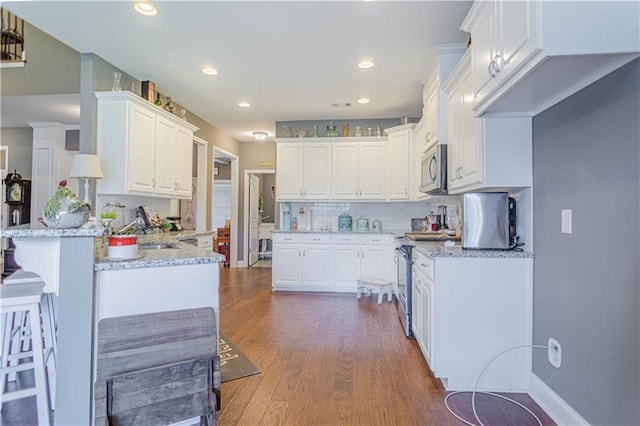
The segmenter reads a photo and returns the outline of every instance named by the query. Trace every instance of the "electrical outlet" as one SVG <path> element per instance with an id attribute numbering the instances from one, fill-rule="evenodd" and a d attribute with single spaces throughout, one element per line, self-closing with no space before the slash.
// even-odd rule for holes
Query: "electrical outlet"
<path id="1" fill-rule="evenodd" d="M 558 341 L 552 338 L 549 338 L 548 343 L 548 359 L 551 364 L 556 368 L 560 368 L 561 364 L 562 357 L 562 353 L 561 346 Z"/>
<path id="2" fill-rule="evenodd" d="M 561 233 L 571 234 L 572 232 L 572 210 L 570 209 L 564 209 L 562 210 L 561 211 Z"/>

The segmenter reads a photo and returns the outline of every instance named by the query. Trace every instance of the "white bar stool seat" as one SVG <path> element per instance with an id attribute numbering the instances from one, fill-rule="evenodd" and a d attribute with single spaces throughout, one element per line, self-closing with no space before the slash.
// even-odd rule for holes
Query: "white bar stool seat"
<path id="1" fill-rule="evenodd" d="M 374 278 L 366 277 L 362 277 L 357 282 L 357 299 L 361 299 L 361 293 L 368 292 L 369 295 L 371 295 L 374 289 L 378 294 L 378 304 L 382 303 L 383 296 L 386 292 L 389 303 L 392 301 L 392 288 L 393 286 L 391 281 Z"/>
<path id="2" fill-rule="evenodd" d="M 2 355 L 0 369 L 0 404 L 5 402 L 32 396 L 36 396 L 38 424 L 43 425 L 49 425 L 49 407 L 47 393 L 47 385 L 45 375 L 45 367 L 40 319 L 40 303 L 43 293 L 44 283 L 41 281 L 24 282 L 19 285 L 0 285 L 0 310 L 4 316 L 4 323 L 2 341 Z M 7 331 L 11 333 L 13 321 L 8 320 L 19 316 L 12 314 L 25 312 L 28 314 L 31 325 L 31 351 L 21 351 L 16 354 L 10 354 L 11 339 L 4 335 Z M 34 370 L 35 387 L 6 392 L 5 387 L 7 376 L 11 373 L 30 369 Z M 33 362 L 24 362 L 14 365 L 10 365 L 10 357 L 16 357 L 21 358 L 31 357 Z"/>

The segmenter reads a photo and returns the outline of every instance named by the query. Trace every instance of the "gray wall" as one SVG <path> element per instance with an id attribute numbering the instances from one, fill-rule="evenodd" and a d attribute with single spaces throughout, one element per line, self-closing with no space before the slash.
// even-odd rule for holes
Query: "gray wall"
<path id="1" fill-rule="evenodd" d="M 9 147 L 8 172 L 12 172 L 15 170 L 25 179 L 31 180 L 32 174 L 32 161 L 33 139 L 33 129 L 30 127 L 26 128 L 4 128 L 0 129 L 0 145 Z"/>
<path id="2" fill-rule="evenodd" d="M 640 106 L 639 82 L 640 62 L 636 60 L 534 118 L 534 247 L 535 253 L 534 298 L 534 343 L 545 344 L 551 336 L 562 345 L 562 366 L 557 370 L 548 363 L 546 351 L 534 351 L 533 372 L 592 425 L 640 425 L 640 296 L 639 292 L 640 226 L 640 132 L 639 128 Z M 573 209 L 573 234 L 560 234 L 561 209 Z"/>
<path id="3" fill-rule="evenodd" d="M 245 235 L 244 234 L 244 180 L 245 170 L 275 169 L 276 144 L 271 141 L 265 141 L 263 142 L 249 142 L 240 144 L 239 168 L 239 179 L 238 186 L 239 190 L 238 199 L 238 220 L 237 224 L 238 234 L 238 260 L 244 260 Z M 273 164 L 270 166 L 261 166 L 258 164 L 264 162 Z M 232 222 L 232 226 L 237 225 Z"/>
<path id="4" fill-rule="evenodd" d="M 29 24 L 25 21 L 25 49 L 27 57 L 27 64 L 22 68 L 2 68 L 0 81 L 2 96 L 44 95 L 78 93 L 80 92 L 80 54 L 76 51 Z"/>

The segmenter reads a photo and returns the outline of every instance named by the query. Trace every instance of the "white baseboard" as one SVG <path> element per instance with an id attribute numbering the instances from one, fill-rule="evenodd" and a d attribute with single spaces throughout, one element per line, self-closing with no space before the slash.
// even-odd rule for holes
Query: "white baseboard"
<path id="1" fill-rule="evenodd" d="M 583 418 L 565 401 L 550 388 L 550 387 L 534 374 L 532 372 L 529 395 L 553 420 L 558 426 L 587 426 L 590 424 Z"/>

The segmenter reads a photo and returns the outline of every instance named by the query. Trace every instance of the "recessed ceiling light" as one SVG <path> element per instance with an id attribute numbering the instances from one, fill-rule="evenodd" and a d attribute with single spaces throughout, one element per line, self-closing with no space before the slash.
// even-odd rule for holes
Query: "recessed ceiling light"
<path id="1" fill-rule="evenodd" d="M 237 105 L 243 108 L 248 108 L 252 105 L 247 101 L 240 101 Z"/>
<path id="2" fill-rule="evenodd" d="M 202 72 L 208 75 L 216 75 L 218 74 L 218 70 L 210 66 L 205 66 L 202 68 Z"/>
<path id="3" fill-rule="evenodd" d="M 366 104 L 370 102 L 371 101 L 367 98 L 359 98 L 357 102 L 361 104 Z"/>
<path id="4" fill-rule="evenodd" d="M 255 131 L 252 133 L 255 138 L 256 139 L 260 141 L 264 140 L 267 138 L 268 134 L 267 132 L 259 131 Z"/>
<path id="5" fill-rule="evenodd" d="M 153 3 L 149 2 L 136 2 L 134 5 L 134 10 L 139 13 L 145 16 L 154 16 L 157 14 L 157 10 Z"/>
<path id="6" fill-rule="evenodd" d="M 367 69 L 373 67 L 374 65 L 373 61 L 369 60 L 363 60 L 358 63 L 358 67 L 362 69 Z"/>

